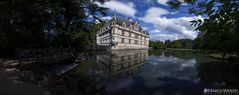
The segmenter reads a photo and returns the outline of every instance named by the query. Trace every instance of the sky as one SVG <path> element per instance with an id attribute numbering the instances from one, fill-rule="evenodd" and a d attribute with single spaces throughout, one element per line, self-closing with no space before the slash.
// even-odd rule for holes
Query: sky
<path id="1" fill-rule="evenodd" d="M 200 16 L 196 16 L 192 14 L 187 13 L 187 7 L 183 7 L 178 10 L 172 9 L 170 7 L 167 3 L 170 0 L 112 0 L 103 4 L 102 4 L 95 2 L 100 6 L 105 7 L 110 9 L 109 12 L 108 16 L 102 17 L 102 19 L 107 20 L 111 19 L 112 15 L 116 11 L 117 15 L 120 16 L 133 19 L 134 21 L 138 21 L 142 27 L 144 29 L 148 31 L 150 35 L 150 40 L 155 41 L 175 40 L 182 39 L 195 39 L 197 36 L 197 31 L 194 31 L 195 27 L 189 25 L 192 24 L 188 21 L 191 21 L 195 19 L 202 19 L 202 17 Z"/>

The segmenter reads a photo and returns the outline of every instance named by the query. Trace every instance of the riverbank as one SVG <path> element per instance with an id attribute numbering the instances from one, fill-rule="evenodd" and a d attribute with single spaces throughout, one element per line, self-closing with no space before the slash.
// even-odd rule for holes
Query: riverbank
<path id="1" fill-rule="evenodd" d="M 215 53 L 208 55 L 212 58 L 219 59 L 220 60 L 224 60 L 222 59 L 236 62 L 239 62 L 239 56 L 235 54 L 226 54 L 224 58 L 223 59 L 223 54 L 219 53 Z"/>
<path id="2" fill-rule="evenodd" d="M 167 48 L 164 50 L 172 50 L 185 51 L 200 51 L 202 50 L 196 49 L 188 49 L 176 48 Z"/>
<path id="3" fill-rule="evenodd" d="M 65 66 L 64 64 L 53 66 L 54 65 L 44 64 L 43 66 L 38 64 L 27 64 L 19 66 L 19 65 L 14 66 L 15 63 L 16 65 L 16 60 L 12 59 L 1 59 L 0 62 L 1 62 L 0 73 L 0 95 L 64 95 L 76 95 L 75 92 L 70 89 L 66 86 L 66 81 L 67 75 L 62 73 L 70 72 L 71 70 L 69 69 L 73 69 L 71 65 L 70 64 Z M 62 76 L 57 76 L 58 71 L 60 71 L 61 75 Z"/>
<path id="4" fill-rule="evenodd" d="M 223 58 L 223 54 L 210 54 L 209 56 L 213 58 L 220 59 L 222 60 L 223 59 L 227 60 L 231 57 L 227 55 Z"/>
<path id="5" fill-rule="evenodd" d="M 176 48 L 168 48 L 164 49 L 159 49 L 161 50 L 176 51 L 184 51 L 199 52 L 206 52 L 210 54 L 208 56 L 215 59 L 223 60 L 223 54 L 219 52 L 221 51 L 215 50 L 209 50 L 195 49 L 190 49 Z M 229 60 L 235 62 L 239 62 L 239 58 L 238 53 L 234 53 L 236 54 L 226 54 L 224 60 Z"/>
<path id="6" fill-rule="evenodd" d="M 68 79 L 68 75 L 66 75 L 70 72 L 81 63 L 86 60 L 88 59 L 88 55 L 82 54 L 83 53 L 78 53 L 73 57 L 75 58 L 70 58 L 66 60 L 61 60 L 58 58 L 54 58 L 57 56 L 52 56 L 48 57 L 47 55 L 43 56 L 51 60 L 52 60 L 56 59 L 61 61 L 51 63 L 47 61 L 43 63 L 31 62 L 33 63 L 25 62 L 26 63 L 20 65 L 19 63 L 19 59 L 15 58 L 0 58 L 0 90 L 0 95 L 64 95 L 76 95 L 76 91 L 70 89 L 67 85 Z M 57 53 L 53 55 L 62 55 Z"/>
<path id="7" fill-rule="evenodd" d="M 196 49 L 191 49 L 177 48 L 167 48 L 164 50 L 171 50 L 184 51 L 204 51 L 215 52 L 219 52 L 216 50 L 210 50 Z"/>

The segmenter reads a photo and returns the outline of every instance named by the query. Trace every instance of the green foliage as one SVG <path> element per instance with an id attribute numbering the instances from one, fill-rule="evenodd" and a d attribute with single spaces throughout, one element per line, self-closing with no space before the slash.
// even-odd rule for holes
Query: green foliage
<path id="1" fill-rule="evenodd" d="M 173 40 L 175 41 L 166 40 L 165 42 L 157 41 L 150 41 L 149 46 L 153 48 L 154 49 L 160 49 L 171 48 L 175 48 L 188 49 L 192 49 L 194 46 L 194 41 L 190 39 L 182 39 L 178 40 Z"/>
<path id="2" fill-rule="evenodd" d="M 167 48 L 170 48 L 171 46 L 171 41 L 170 40 L 166 40 L 164 44 L 165 44 Z"/>
<path id="3" fill-rule="evenodd" d="M 229 53 L 232 52 L 238 52 L 239 44 L 239 38 L 238 40 L 239 34 L 239 27 L 238 29 L 239 23 L 239 1 L 237 0 L 206 0 L 208 1 L 202 0 L 203 1 L 198 0 L 194 0 L 191 2 L 186 2 L 189 0 L 184 0 L 184 3 L 189 3 L 189 12 L 196 15 L 205 15 L 209 16 L 203 20 L 197 20 L 191 21 L 192 25 L 198 27 L 194 30 L 199 31 L 200 31 L 200 34 L 197 39 L 195 39 L 197 48 L 214 49 Z M 178 8 L 182 5 L 180 4 L 176 6 L 175 7 L 174 1 L 177 5 L 177 2 L 175 2 L 180 0 L 174 0 L 169 3 L 173 8 L 179 9 Z"/>
<path id="4" fill-rule="evenodd" d="M 89 31 L 84 31 L 76 32 L 71 34 L 72 42 L 73 42 L 72 46 L 76 48 L 80 48 L 81 50 L 85 50 L 94 49 L 96 46 L 96 30 L 98 30 L 101 26 L 101 24 L 92 24 L 88 26 L 93 28 L 89 29 Z"/>
<path id="5" fill-rule="evenodd" d="M 165 43 L 166 47 L 169 48 L 179 48 L 188 49 L 192 49 L 193 47 L 193 40 L 189 39 L 179 39 L 181 40 L 169 41 L 171 40 L 166 40 Z"/>
<path id="6" fill-rule="evenodd" d="M 99 17 L 106 15 L 107 9 L 99 6 L 93 2 L 98 1 L 104 4 L 105 0 L 2 0 L 0 3 L 0 48 L 3 49 L 29 48 L 34 48 L 57 47 L 74 47 L 76 42 L 80 44 L 77 46 L 82 46 L 92 44 L 94 39 L 92 36 L 96 32 L 92 32 L 97 28 L 91 28 L 94 27 L 94 21 L 97 20 L 101 21 Z M 92 16 L 93 18 L 88 19 Z"/>
<path id="7" fill-rule="evenodd" d="M 159 41 L 150 41 L 149 44 L 149 46 L 153 48 L 154 49 L 165 49 L 166 47 L 163 42 Z"/>

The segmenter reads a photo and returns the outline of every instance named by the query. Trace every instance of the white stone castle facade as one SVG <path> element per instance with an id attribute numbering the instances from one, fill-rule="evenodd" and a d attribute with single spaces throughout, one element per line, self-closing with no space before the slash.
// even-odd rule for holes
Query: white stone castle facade
<path id="1" fill-rule="evenodd" d="M 111 50 L 115 50 L 130 49 L 148 49 L 149 41 L 149 34 L 144 30 L 142 28 L 137 21 L 134 22 L 129 19 L 122 18 L 115 15 L 114 15 L 111 20 L 107 21 L 103 27 L 98 31 L 96 35 L 97 43 L 98 46 L 106 47 Z"/>

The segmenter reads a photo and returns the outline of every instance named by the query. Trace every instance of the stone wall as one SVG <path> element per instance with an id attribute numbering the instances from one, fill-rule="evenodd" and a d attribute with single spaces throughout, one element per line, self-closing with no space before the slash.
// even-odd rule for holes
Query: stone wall
<path id="1" fill-rule="evenodd" d="M 129 44 L 119 43 L 118 45 L 114 46 L 111 47 L 111 50 L 118 50 L 127 49 L 125 50 L 130 49 L 148 49 L 148 46 L 146 45 L 141 45 Z"/>

